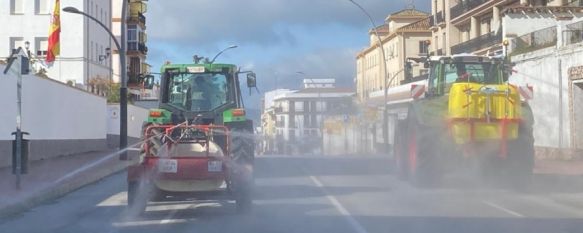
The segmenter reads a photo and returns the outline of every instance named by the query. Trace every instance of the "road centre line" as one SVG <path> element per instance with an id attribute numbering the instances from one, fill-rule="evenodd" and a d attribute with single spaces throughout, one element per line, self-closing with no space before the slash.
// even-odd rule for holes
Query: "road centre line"
<path id="1" fill-rule="evenodd" d="M 485 204 L 489 206 L 497 209 L 512 215 L 518 217 L 525 217 L 525 216 L 519 213 L 509 209 L 501 206 L 492 202 L 488 201 L 481 201 Z"/>
<path id="2" fill-rule="evenodd" d="M 328 194 L 327 190 L 326 189 L 320 181 L 314 176 L 309 176 L 311 180 L 315 183 L 317 187 L 321 188 L 325 194 L 327 199 L 328 199 L 337 210 L 348 222 L 355 231 L 357 233 L 368 233 L 364 227 L 354 218 L 352 216 L 344 206 L 333 196 Z"/>

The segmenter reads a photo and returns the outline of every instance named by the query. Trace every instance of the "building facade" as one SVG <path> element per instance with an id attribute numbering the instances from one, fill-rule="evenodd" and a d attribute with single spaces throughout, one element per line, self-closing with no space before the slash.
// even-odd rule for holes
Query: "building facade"
<path id="1" fill-rule="evenodd" d="M 43 73 L 50 78 L 91 91 L 90 84 L 95 79 L 109 80 L 112 76 L 112 61 L 109 55 L 112 43 L 108 34 L 96 23 L 82 16 L 61 11 L 60 55 L 56 57 L 56 61 L 51 64 L 45 64 L 45 58 L 47 53 L 49 28 L 51 24 L 51 15 L 53 11 L 55 0 L 10 0 L 0 2 L 0 22 L 10 27 L 3 27 L 0 31 L 0 59 L 6 59 L 10 54 L 12 49 L 19 47 L 25 48 L 25 44 L 29 43 L 29 49 L 31 53 L 34 71 Z M 75 0 L 61 0 L 61 8 L 72 6 L 96 18 L 107 27 L 111 28 L 111 0 L 91 0 L 87 1 Z"/>
<path id="2" fill-rule="evenodd" d="M 431 54 L 438 55 L 448 55 L 464 53 L 471 53 L 481 55 L 499 55 L 503 53 L 503 48 L 502 43 L 504 38 L 503 34 L 502 19 L 502 11 L 507 8 L 516 6 L 537 7 L 574 6 L 581 5 L 581 1 L 555 0 L 444 0 L 432 0 L 432 14 L 431 19 L 432 43 L 430 47 Z M 524 24 L 527 28 L 534 24 L 528 23 Z"/>
<path id="3" fill-rule="evenodd" d="M 157 99 L 157 91 L 153 90 L 157 87 L 151 84 L 153 80 L 146 78 L 150 73 L 150 66 L 146 61 L 148 50 L 147 44 L 146 24 L 147 0 L 128 0 L 126 19 L 122 19 L 126 22 L 127 27 L 126 42 L 126 54 L 128 85 L 129 93 L 136 99 Z M 115 1 L 113 4 L 113 13 L 112 17 L 113 33 L 121 41 L 122 1 Z M 119 57 L 119 51 L 113 50 L 113 82 L 120 82 Z"/>
<path id="4" fill-rule="evenodd" d="M 390 83 L 387 84 L 388 87 L 397 86 L 407 75 L 404 70 L 406 59 L 410 57 L 414 57 L 425 56 L 428 52 L 428 42 L 431 38 L 431 32 L 429 29 L 429 14 L 413 9 L 407 9 L 390 14 L 385 20 L 385 24 L 377 27 L 377 31 L 380 35 L 387 62 L 387 71 Z M 375 35 L 374 30 L 369 31 L 370 42 L 369 46 L 357 54 L 356 59 L 357 72 L 356 76 L 357 96 L 362 101 L 368 99 L 371 93 L 383 90 L 384 67 L 382 63 L 383 61 L 378 45 L 378 39 Z M 414 67 L 409 76 L 417 76 L 425 74 L 427 70 L 420 67 Z"/>
<path id="5" fill-rule="evenodd" d="M 354 92 L 350 90 L 338 88 L 334 86 L 334 79 L 326 79 L 322 80 L 314 79 L 306 79 L 304 82 L 304 88 L 296 91 L 284 93 L 277 96 L 273 99 L 274 103 L 273 113 L 275 117 L 275 149 L 276 153 L 285 154 L 310 153 L 316 153 L 322 150 L 322 130 L 323 122 L 326 116 L 337 112 L 341 112 L 351 105 Z M 314 82 L 321 85 L 313 86 Z"/>
<path id="6" fill-rule="evenodd" d="M 532 86 L 534 90 L 533 98 L 528 101 L 533 111 L 534 125 L 533 130 L 537 158 L 559 158 L 564 159 L 581 158 L 583 150 L 583 89 L 583 6 L 578 2 L 576 5 L 556 6 L 525 6 L 519 5 L 507 8 L 502 13 L 503 28 L 505 38 L 509 40 L 508 54 L 516 65 L 512 70 L 516 70 L 510 78 L 510 83 L 522 86 Z"/>

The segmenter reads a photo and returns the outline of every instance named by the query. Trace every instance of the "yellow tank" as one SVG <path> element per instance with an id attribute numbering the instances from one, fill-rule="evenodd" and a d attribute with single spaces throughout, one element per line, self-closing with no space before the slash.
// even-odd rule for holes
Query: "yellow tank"
<path id="1" fill-rule="evenodd" d="M 456 144 L 463 144 L 471 142 L 479 142 L 495 140 L 501 140 L 516 139 L 518 136 L 518 127 L 521 116 L 520 98 L 516 88 L 508 85 L 487 85 L 475 83 L 454 83 L 451 87 L 449 94 L 448 115 L 448 121 L 450 132 L 453 137 Z"/>

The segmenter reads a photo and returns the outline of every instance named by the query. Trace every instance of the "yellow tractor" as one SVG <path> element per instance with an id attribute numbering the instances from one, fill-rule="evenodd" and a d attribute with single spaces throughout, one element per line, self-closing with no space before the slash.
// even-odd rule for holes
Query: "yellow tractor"
<path id="1" fill-rule="evenodd" d="M 533 123 L 532 112 L 527 102 L 521 100 L 520 88 L 507 82 L 512 66 L 501 57 L 489 57 L 462 54 L 451 56 L 435 56 L 425 59 L 424 64 L 430 71 L 428 79 L 408 84 L 410 92 L 409 101 L 399 101 L 399 106 L 388 104 L 389 108 L 402 109 L 394 128 L 394 157 L 398 176 L 420 186 L 430 186 L 438 184 L 441 178 L 450 171 L 465 168 L 490 180 L 509 181 L 513 187 L 526 187 L 531 179 L 534 162 L 534 153 L 532 127 Z"/>

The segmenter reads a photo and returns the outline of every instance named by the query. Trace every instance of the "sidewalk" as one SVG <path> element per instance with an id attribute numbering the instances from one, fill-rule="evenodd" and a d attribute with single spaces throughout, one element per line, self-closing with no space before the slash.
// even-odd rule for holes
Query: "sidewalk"
<path id="1" fill-rule="evenodd" d="M 120 161 L 115 151 L 100 151 L 61 157 L 45 160 L 30 162 L 27 174 L 21 176 L 21 189 L 16 191 L 15 184 L 15 177 L 12 173 L 11 167 L 0 168 L 0 216 L 8 215 L 20 212 L 33 207 L 45 201 L 59 197 L 84 186 L 99 180 L 114 173 L 122 171 L 130 164 L 136 161 Z M 137 158 L 135 151 L 127 151 L 131 158 Z"/>
<path id="2" fill-rule="evenodd" d="M 544 159 L 540 159 L 535 161 L 534 170 L 535 174 L 547 174 L 573 176 L 579 176 L 583 175 L 583 160 L 558 160 Z"/>

